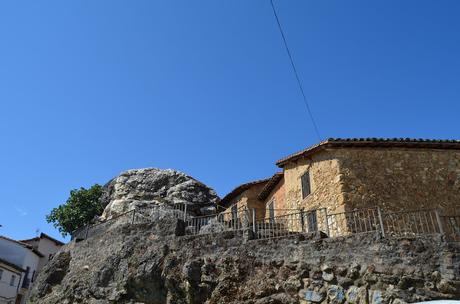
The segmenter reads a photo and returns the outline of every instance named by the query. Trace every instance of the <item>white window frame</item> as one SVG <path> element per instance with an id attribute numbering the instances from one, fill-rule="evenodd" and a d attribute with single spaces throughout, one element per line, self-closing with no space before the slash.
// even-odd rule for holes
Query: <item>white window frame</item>
<path id="1" fill-rule="evenodd" d="M 15 286 L 16 280 L 16 275 L 12 274 L 10 280 L 10 286 Z"/>

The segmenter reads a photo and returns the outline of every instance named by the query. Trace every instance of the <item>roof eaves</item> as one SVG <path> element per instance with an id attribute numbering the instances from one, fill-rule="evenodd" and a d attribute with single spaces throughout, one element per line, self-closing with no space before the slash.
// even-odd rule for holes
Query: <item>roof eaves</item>
<path id="1" fill-rule="evenodd" d="M 305 157 L 322 150 L 327 147 L 390 147 L 421 148 L 444 149 L 453 149 L 460 150 L 460 140 L 443 140 L 403 138 L 330 138 L 317 144 L 283 158 L 276 162 L 277 166 L 282 167 L 287 163 L 301 157 Z"/>
<path id="2" fill-rule="evenodd" d="M 1 258 L 0 259 L 0 264 L 2 263 L 21 272 L 25 272 L 26 270 L 15 264 Z"/>
<path id="3" fill-rule="evenodd" d="M 221 206 L 219 207 L 225 207 L 232 199 L 236 197 L 242 193 L 246 190 L 253 186 L 268 182 L 269 181 L 271 177 L 265 179 L 257 180 L 250 182 L 242 184 L 236 187 L 223 198 L 220 200 Z"/>
<path id="4" fill-rule="evenodd" d="M 1 238 L 6 240 L 17 244 L 32 251 L 32 252 L 40 257 L 44 257 L 45 256 L 31 245 L 23 242 L 22 241 L 18 241 L 7 237 L 3 236 L 0 235 L 0 239 Z"/>
<path id="5" fill-rule="evenodd" d="M 326 140 L 302 150 L 295 153 L 289 155 L 283 158 L 278 160 L 276 163 L 277 166 L 281 168 L 288 162 L 299 158 L 299 157 L 314 153 L 320 150 L 329 143 L 329 140 Z"/>
<path id="6" fill-rule="evenodd" d="M 265 200 L 271 192 L 278 184 L 283 178 L 284 177 L 284 173 L 282 172 L 277 172 L 272 176 L 258 195 L 258 199 L 261 200 Z"/>
<path id="7" fill-rule="evenodd" d="M 40 238 L 46 238 L 51 241 L 55 243 L 56 245 L 61 246 L 65 245 L 66 244 L 62 242 L 44 233 L 41 233 Z"/>

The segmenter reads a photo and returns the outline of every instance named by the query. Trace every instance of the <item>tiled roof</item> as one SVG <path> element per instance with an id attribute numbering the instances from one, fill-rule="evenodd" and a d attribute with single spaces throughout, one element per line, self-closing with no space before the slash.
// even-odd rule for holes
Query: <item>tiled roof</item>
<path id="1" fill-rule="evenodd" d="M 0 239 L 3 239 L 17 244 L 30 250 L 34 253 L 40 257 L 44 257 L 44 255 L 33 247 L 32 245 L 19 241 L 13 239 L 0 235 Z"/>
<path id="2" fill-rule="evenodd" d="M 220 202 L 220 207 L 228 207 L 227 205 L 236 197 L 245 191 L 253 186 L 268 182 L 271 178 L 267 178 L 265 179 L 257 180 L 239 185 L 235 188 L 223 198 Z"/>
<path id="3" fill-rule="evenodd" d="M 31 238 L 33 239 L 21 240 L 20 242 L 26 243 L 34 241 L 38 241 L 42 238 L 46 238 L 55 243 L 56 245 L 61 246 L 65 245 L 64 243 L 44 233 L 41 233 L 39 237 Z"/>
<path id="4" fill-rule="evenodd" d="M 326 148 L 337 147 L 335 148 L 344 147 L 365 147 L 384 148 L 388 147 L 417 148 L 444 149 L 453 149 L 460 150 L 460 140 L 443 140 L 423 139 L 401 138 L 345 138 L 347 139 L 339 138 L 330 138 L 317 144 L 295 153 L 281 159 L 276 162 L 276 166 L 283 167 L 288 162 L 306 156 L 311 155 Z"/>
<path id="5" fill-rule="evenodd" d="M 0 264 L 3 264 L 8 266 L 20 272 L 24 272 L 27 270 L 25 270 L 19 266 L 15 264 L 1 258 L 0 259 Z"/>
<path id="6" fill-rule="evenodd" d="M 258 198 L 260 200 L 265 200 L 271 192 L 278 184 L 282 179 L 284 175 L 284 173 L 282 172 L 278 172 L 274 174 L 265 185 L 261 192 L 259 193 Z"/>

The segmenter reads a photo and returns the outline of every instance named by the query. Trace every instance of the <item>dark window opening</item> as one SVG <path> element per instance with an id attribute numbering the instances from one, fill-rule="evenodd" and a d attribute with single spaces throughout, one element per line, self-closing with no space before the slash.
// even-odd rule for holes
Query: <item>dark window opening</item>
<path id="1" fill-rule="evenodd" d="M 310 177 L 310 175 L 308 171 L 301 176 L 302 200 L 303 199 L 307 197 L 311 192 Z"/>
<path id="2" fill-rule="evenodd" d="M 307 212 L 307 218 L 308 232 L 316 232 L 318 231 L 317 214 L 315 209 L 314 211 Z"/>
<path id="3" fill-rule="evenodd" d="M 238 208 L 237 204 L 233 204 L 235 205 L 232 205 L 231 210 L 232 215 L 232 219 L 235 223 L 238 219 Z"/>
<path id="4" fill-rule="evenodd" d="M 275 201 L 273 200 L 272 199 L 268 205 L 269 215 L 269 221 L 270 223 L 274 223 L 275 221 L 275 209 L 273 208 L 275 208 L 274 204 L 275 206 Z"/>

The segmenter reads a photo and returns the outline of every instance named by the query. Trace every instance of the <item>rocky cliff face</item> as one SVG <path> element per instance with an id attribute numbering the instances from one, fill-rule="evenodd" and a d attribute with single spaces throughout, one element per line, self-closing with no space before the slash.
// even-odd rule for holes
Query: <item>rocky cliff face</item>
<path id="1" fill-rule="evenodd" d="M 288 303 L 370 303 L 374 304 L 411 302 L 435 299 L 460 299 L 460 246 L 448 244 L 438 237 L 393 239 L 381 239 L 373 234 L 336 239 L 322 239 L 317 235 L 310 235 L 310 239 L 302 237 L 286 239 L 244 242 L 244 238 L 230 232 L 213 235 L 177 236 L 184 227 L 180 220 L 164 218 L 156 223 L 116 226 L 105 233 L 81 242 L 68 244 L 39 275 L 32 293 L 31 303 L 40 304 L 92 303 L 96 304 L 123 303 L 151 304 L 178 303 L 244 303 L 251 304 Z"/>
<path id="2" fill-rule="evenodd" d="M 215 191 L 191 177 L 183 173 L 173 170 L 164 170 L 153 168 L 129 170 L 122 173 L 104 186 L 105 190 L 104 194 L 101 200 L 102 204 L 106 207 L 101 219 L 107 219 L 132 209 L 146 206 L 150 204 L 163 205 L 170 205 L 178 203 L 183 203 L 187 204 L 189 213 L 197 215 L 205 214 L 212 211 L 219 199 Z"/>

